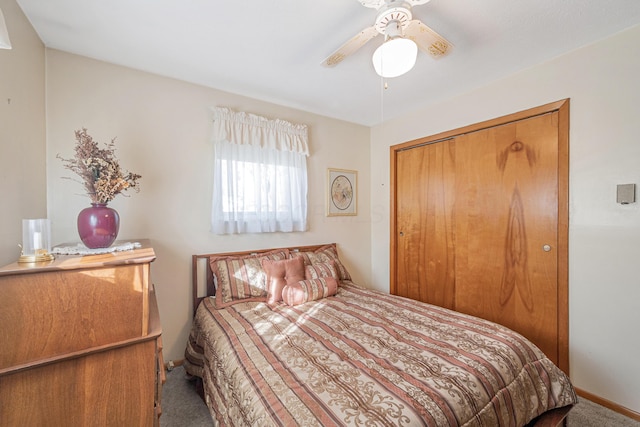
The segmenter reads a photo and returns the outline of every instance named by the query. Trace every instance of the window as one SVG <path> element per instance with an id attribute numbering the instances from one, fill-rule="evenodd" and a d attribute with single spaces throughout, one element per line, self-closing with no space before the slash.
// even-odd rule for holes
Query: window
<path id="1" fill-rule="evenodd" d="M 308 154 L 306 125 L 295 125 L 281 120 L 271 121 L 259 116 L 243 113 L 236 113 L 226 108 L 221 107 L 214 110 L 214 170 L 211 226 L 212 232 L 220 234 L 305 231 L 307 222 L 307 181 L 306 158 Z"/>

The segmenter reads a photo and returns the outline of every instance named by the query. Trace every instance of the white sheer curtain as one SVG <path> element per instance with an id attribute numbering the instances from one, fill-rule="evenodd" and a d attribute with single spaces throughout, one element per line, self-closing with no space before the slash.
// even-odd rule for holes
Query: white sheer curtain
<path id="1" fill-rule="evenodd" d="M 233 111 L 224 107 L 214 108 L 213 137 L 215 162 L 214 169 L 211 227 L 212 232 L 219 234 L 305 231 L 307 227 L 307 181 L 306 158 L 309 154 L 306 125 L 297 125 L 281 120 L 271 120 L 251 114 Z"/>

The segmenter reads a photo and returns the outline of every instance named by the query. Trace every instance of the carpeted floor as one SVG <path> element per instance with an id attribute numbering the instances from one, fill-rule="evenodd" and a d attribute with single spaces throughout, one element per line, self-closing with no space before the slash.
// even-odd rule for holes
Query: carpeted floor
<path id="1" fill-rule="evenodd" d="M 194 384 L 186 378 L 185 370 L 181 365 L 171 371 L 167 372 L 167 379 L 162 390 L 162 414 L 160 418 L 160 427 L 205 427 L 214 426 L 210 414 L 206 405 L 196 392 Z"/>
<path id="2" fill-rule="evenodd" d="M 629 418 L 622 415 L 583 398 L 579 398 L 579 402 L 569 414 L 567 425 L 569 427 L 640 427 L 640 422 Z"/>
<path id="3" fill-rule="evenodd" d="M 167 373 L 167 380 L 163 388 L 162 397 L 162 405 L 163 413 L 160 419 L 161 427 L 209 427 L 213 425 L 209 412 L 206 406 L 197 394 L 192 383 L 186 379 L 183 367 L 178 367 Z M 628 418 L 608 409 L 584 399 L 580 399 L 579 403 L 571 412 L 568 419 L 568 427 L 640 427 L 640 422 Z"/>

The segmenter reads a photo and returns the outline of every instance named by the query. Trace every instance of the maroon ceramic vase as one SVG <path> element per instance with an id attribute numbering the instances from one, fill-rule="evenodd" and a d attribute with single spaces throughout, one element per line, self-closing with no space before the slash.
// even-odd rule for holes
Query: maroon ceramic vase
<path id="1" fill-rule="evenodd" d="M 117 211 L 107 206 L 107 203 L 91 203 L 91 207 L 87 207 L 80 212 L 77 219 L 77 226 L 80 238 L 85 246 L 92 249 L 99 248 L 106 248 L 110 247 L 117 237 L 119 229 L 119 215 Z"/>

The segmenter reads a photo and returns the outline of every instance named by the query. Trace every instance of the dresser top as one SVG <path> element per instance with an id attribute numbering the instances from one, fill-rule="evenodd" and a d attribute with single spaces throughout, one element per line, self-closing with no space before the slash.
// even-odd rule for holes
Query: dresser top
<path id="1" fill-rule="evenodd" d="M 55 259 L 49 262 L 29 263 L 20 263 L 16 262 L 0 268 L 0 277 L 8 275 L 19 274 L 26 274 L 49 271 L 54 271 L 95 268 L 127 264 L 138 264 L 149 263 L 155 260 L 155 253 L 148 239 L 134 239 L 130 241 L 140 242 L 141 247 L 131 250 L 121 251 L 117 251 L 109 253 L 92 255 L 55 255 Z"/>

